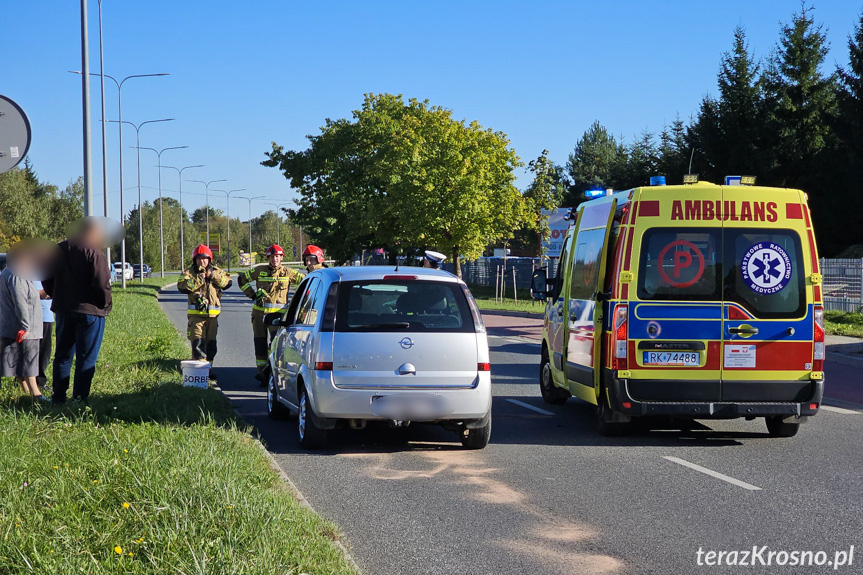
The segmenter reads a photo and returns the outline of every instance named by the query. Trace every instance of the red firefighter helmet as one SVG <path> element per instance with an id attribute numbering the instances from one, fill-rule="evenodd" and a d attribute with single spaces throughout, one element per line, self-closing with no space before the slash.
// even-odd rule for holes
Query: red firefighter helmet
<path id="1" fill-rule="evenodd" d="M 268 257 L 274 255 L 280 255 L 284 256 L 284 251 L 282 247 L 276 244 L 274 244 L 267 248 L 265 255 Z"/>
<path id="2" fill-rule="evenodd" d="M 193 252 L 193 260 L 199 257 L 206 257 L 212 260 L 213 256 L 212 251 L 205 245 L 201 244 L 196 247 Z"/>
<path id="3" fill-rule="evenodd" d="M 324 259 L 324 253 L 322 249 L 314 245 L 309 244 L 305 249 L 302 256 L 304 261 L 307 256 L 313 256 L 317 259 L 317 263 L 323 263 Z"/>

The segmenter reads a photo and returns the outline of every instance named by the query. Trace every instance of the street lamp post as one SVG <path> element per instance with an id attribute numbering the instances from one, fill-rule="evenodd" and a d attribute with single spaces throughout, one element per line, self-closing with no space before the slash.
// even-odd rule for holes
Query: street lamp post
<path id="1" fill-rule="evenodd" d="M 144 147 L 139 147 L 139 149 L 144 149 L 152 151 L 156 153 L 158 158 L 158 170 L 159 174 L 158 179 L 159 201 L 160 202 L 159 209 L 160 244 L 160 277 L 164 278 L 164 245 L 163 222 L 163 202 L 161 184 L 161 155 L 164 151 L 178 149 L 188 148 L 188 146 L 176 146 L 174 147 L 168 147 L 158 150 L 154 148 Z M 182 261 L 182 253 L 181 255 L 181 263 Z"/>
<path id="2" fill-rule="evenodd" d="M 139 225 L 139 261 L 140 267 L 139 274 L 141 284 L 144 280 L 143 273 L 144 268 L 143 247 L 143 228 L 142 205 L 141 190 L 140 167 L 140 130 L 145 124 L 161 122 L 174 121 L 173 117 L 168 119 L 163 119 L 144 121 L 137 125 L 129 121 L 109 120 L 109 122 L 114 122 L 119 124 L 122 131 L 122 124 L 128 124 L 136 129 L 137 166 L 138 211 Z"/>
<path id="3" fill-rule="evenodd" d="M 179 182 L 179 191 L 180 213 L 180 232 L 181 254 L 181 262 L 183 257 L 185 257 L 184 236 L 184 215 L 182 197 L 182 172 L 187 169 L 203 167 L 205 165 L 194 165 L 192 166 L 184 166 L 183 168 L 179 168 L 171 166 L 160 166 L 163 168 L 167 168 L 175 170 L 178 172 Z"/>
<path id="4" fill-rule="evenodd" d="M 251 202 L 258 199 L 262 199 L 266 196 L 246 197 L 238 196 L 238 198 L 247 200 L 249 207 L 249 253 L 250 269 L 251 267 L 252 239 L 252 227 L 251 206 Z"/>
<path id="5" fill-rule="evenodd" d="M 280 238 L 281 217 L 277 212 L 283 207 L 281 206 L 290 205 L 289 203 L 282 203 L 278 204 L 265 202 L 265 204 L 276 207 L 276 213 L 278 217 L 277 232 L 277 244 L 281 245 Z"/>
<path id="6" fill-rule="evenodd" d="M 237 189 L 228 191 L 222 190 L 212 190 L 216 192 L 226 193 L 226 202 L 227 210 L 226 212 L 227 220 L 227 269 L 229 273 L 231 272 L 230 249 L 230 194 L 235 192 L 244 191 L 246 189 Z"/>
<path id="7" fill-rule="evenodd" d="M 82 69 L 84 73 L 82 77 L 83 137 L 83 148 L 84 216 L 90 216 L 94 215 L 92 203 L 92 178 L 90 112 L 89 63 L 88 18 L 87 5 L 89 0 L 81 0 L 81 45 Z"/>
<path id="8" fill-rule="evenodd" d="M 186 180 L 190 182 L 201 183 L 205 185 L 205 198 L 206 220 L 206 237 L 208 248 L 210 243 L 209 216 L 209 202 L 208 198 L 209 190 L 209 185 L 213 183 L 222 182 L 228 181 L 225 179 L 219 179 L 206 182 L 199 180 Z"/>
<path id="9" fill-rule="evenodd" d="M 104 218 L 109 218 L 108 185 L 107 158 L 107 126 L 105 108 L 104 65 L 103 35 L 102 32 L 102 0 L 98 0 L 99 47 L 100 77 L 100 91 L 102 140 L 101 144 L 102 150 L 103 201 Z M 114 266 L 111 262 L 111 249 L 110 246 L 106 248 L 106 254 L 109 265 Z M 125 281 L 125 267 L 121 272 Z"/>
<path id="10" fill-rule="evenodd" d="M 111 75 L 90 73 L 91 76 L 100 75 L 104 78 L 108 78 L 116 84 L 118 93 L 118 121 L 106 120 L 110 122 L 118 123 L 119 147 L 120 208 L 121 222 L 125 227 L 124 203 L 123 152 L 122 124 L 127 123 L 138 129 L 133 123 L 122 121 L 122 88 L 124 83 L 131 78 L 156 77 L 170 75 L 167 73 L 163 73 L 132 75 L 126 77 L 119 81 Z M 121 257 L 122 265 L 125 271 L 126 258 L 125 245 L 125 233 L 121 243 Z M 126 282 L 125 273 L 123 273 L 122 283 L 122 287 L 126 289 Z M 79 71 L 69 71 L 71 73 L 84 75 Z M 140 205 L 140 177 L 139 179 L 139 207 Z M 143 282 L 143 264 L 142 262 L 141 277 Z M 155 120 L 150 122 L 159 121 L 168 121 L 166 120 Z M 141 125 L 145 124 L 149 122 L 143 122 Z"/>

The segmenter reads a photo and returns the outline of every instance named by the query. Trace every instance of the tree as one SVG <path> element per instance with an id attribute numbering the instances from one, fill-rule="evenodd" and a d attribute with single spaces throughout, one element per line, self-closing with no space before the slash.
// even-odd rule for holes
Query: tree
<path id="1" fill-rule="evenodd" d="M 309 136 L 310 148 L 301 152 L 286 151 L 275 143 L 263 165 L 279 167 L 300 195 L 299 208 L 290 216 L 339 260 L 347 260 L 364 247 L 384 247 L 394 251 L 430 246 L 453 255 L 456 271 L 460 275 L 460 257 L 477 258 L 488 244 L 511 236 L 527 216 L 525 201 L 514 186 L 514 169 L 521 165 L 505 134 L 482 128 L 477 122 L 455 121 L 450 111 L 412 98 L 406 104 L 401 96 L 367 94 L 361 109 L 353 112 L 352 119 L 327 120 L 319 135 Z"/>
<path id="2" fill-rule="evenodd" d="M 524 225 L 517 231 L 512 246 L 524 249 L 532 249 L 539 247 L 540 239 L 547 236 L 549 232 L 548 223 L 548 217 L 542 215 L 542 210 L 552 210 L 560 206 L 567 189 L 567 183 L 563 168 L 553 163 L 548 157 L 549 151 L 544 149 L 540 155 L 528 163 L 527 170 L 533 174 L 534 178 L 523 194 L 526 204 L 526 208 L 532 217 L 527 219 Z"/>
<path id="3" fill-rule="evenodd" d="M 657 174 L 665 176 L 668 184 L 682 184 L 682 176 L 690 171 L 688 167 L 692 149 L 687 136 L 687 127 L 678 115 L 670 126 L 666 126 L 660 134 L 660 141 L 657 151 L 658 155 L 656 168 Z"/>
<path id="4" fill-rule="evenodd" d="M 833 203 L 845 219 L 837 228 L 838 235 L 837 241 L 840 245 L 861 244 L 859 234 L 863 226 L 863 142 L 860 137 L 863 132 L 863 12 L 848 41 L 849 68 L 839 68 L 838 73 L 841 83 L 839 94 L 839 105 L 841 122 L 837 122 L 837 133 L 842 142 L 840 147 L 845 153 L 840 155 L 844 169 L 840 168 L 839 173 L 845 175 L 833 193 L 839 197 Z"/>
<path id="5" fill-rule="evenodd" d="M 625 182 L 617 188 L 619 189 L 648 185 L 651 176 L 657 175 L 659 162 L 658 152 L 654 134 L 645 129 L 634 143 L 627 147 L 625 176 Z"/>
<path id="6" fill-rule="evenodd" d="M 566 169 L 571 181 L 571 186 L 564 203 L 573 207 L 584 201 L 584 192 L 589 189 L 625 188 L 630 187 L 627 178 L 627 151 L 624 145 L 616 140 L 599 121 L 595 121 L 577 142 L 574 150 L 569 156 Z"/>

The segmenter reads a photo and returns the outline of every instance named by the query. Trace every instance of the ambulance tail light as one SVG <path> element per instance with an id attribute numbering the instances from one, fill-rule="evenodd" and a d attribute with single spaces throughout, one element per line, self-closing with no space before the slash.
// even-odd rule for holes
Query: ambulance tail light
<path id="1" fill-rule="evenodd" d="M 624 370 L 628 369 L 627 353 L 628 339 L 628 307 L 625 303 L 615 306 L 613 317 L 613 343 L 614 347 L 613 356 L 613 369 L 620 370 Z"/>
<path id="2" fill-rule="evenodd" d="M 813 365 L 813 371 L 823 371 L 823 364 L 825 357 L 825 339 L 823 306 L 814 306 L 814 342 Z"/>

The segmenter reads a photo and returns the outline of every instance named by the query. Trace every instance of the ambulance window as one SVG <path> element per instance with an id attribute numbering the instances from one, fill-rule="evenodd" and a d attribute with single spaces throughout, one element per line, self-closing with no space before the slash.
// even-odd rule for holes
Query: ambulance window
<path id="1" fill-rule="evenodd" d="M 640 300 L 683 300 L 720 301 L 721 260 L 720 242 L 721 228 L 653 228 L 645 232 L 641 244 L 637 294 Z"/>
<path id="2" fill-rule="evenodd" d="M 599 273 L 601 251 L 605 240 L 606 228 L 599 228 L 579 232 L 576 241 L 575 254 L 573 260 L 570 295 L 570 299 L 580 299 L 585 300 L 593 298 L 597 290 L 597 284 Z"/>
<path id="3" fill-rule="evenodd" d="M 563 285 L 564 267 L 570 247 L 572 236 L 568 235 L 565 240 L 558 260 L 558 264 L 554 280 L 554 289 L 551 299 L 556 300 L 559 296 Z"/>
<path id="4" fill-rule="evenodd" d="M 758 318 L 779 318 L 802 317 L 806 312 L 805 289 L 800 238 L 796 232 L 788 230 L 727 229 L 725 237 L 726 254 L 725 259 L 724 298 L 740 304 Z"/>

